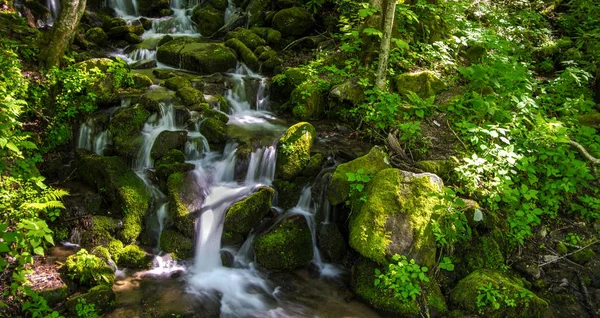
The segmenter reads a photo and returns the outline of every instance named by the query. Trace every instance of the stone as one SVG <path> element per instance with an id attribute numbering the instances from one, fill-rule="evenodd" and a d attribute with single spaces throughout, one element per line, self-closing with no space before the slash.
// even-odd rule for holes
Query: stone
<path id="1" fill-rule="evenodd" d="M 198 29 L 201 34 L 206 37 L 210 37 L 212 35 L 225 25 L 225 14 L 224 10 L 220 10 L 211 6 L 201 6 L 194 8 L 191 19 L 198 25 Z"/>
<path id="2" fill-rule="evenodd" d="M 435 74 L 430 71 L 422 71 L 420 72 L 400 74 L 392 78 L 398 93 L 407 97 L 409 92 L 413 92 L 422 98 L 427 98 L 433 96 L 438 92 L 444 88 L 444 84 Z"/>
<path id="3" fill-rule="evenodd" d="M 261 187 L 260 189 L 247 197 L 235 203 L 227 210 L 225 218 L 223 230 L 227 232 L 237 233 L 245 237 L 270 213 L 271 207 L 271 203 L 274 193 L 274 189 L 267 187 Z"/>
<path id="4" fill-rule="evenodd" d="M 163 230 L 160 237 L 160 249 L 165 252 L 170 253 L 174 258 L 179 259 L 188 259 L 193 257 L 193 243 L 191 239 L 185 236 L 177 231 L 172 229 Z"/>
<path id="5" fill-rule="evenodd" d="M 279 140 L 277 148 L 276 177 L 286 180 L 290 180 L 299 175 L 310 160 L 310 152 L 315 139 L 316 133 L 314 128 L 310 123 L 304 122 L 300 122 L 290 127 L 286 132 Z"/>
<path id="6" fill-rule="evenodd" d="M 128 268 L 147 268 L 150 264 L 149 260 L 146 254 L 146 252 L 136 245 L 128 245 L 123 248 L 120 252 L 117 264 L 120 266 Z"/>
<path id="7" fill-rule="evenodd" d="M 129 107 L 119 109 L 114 115 L 109 125 L 108 129 L 112 137 L 115 152 L 123 157 L 132 159 L 136 158 L 140 147 L 143 141 L 140 133 L 146 121 L 151 114 L 152 113 L 137 103 L 136 104 Z"/>
<path id="8" fill-rule="evenodd" d="M 187 140 L 187 131 L 169 131 L 167 130 L 160 133 L 155 140 L 151 150 L 151 159 L 157 160 L 161 158 L 167 154 L 170 150 L 175 149 L 182 151 L 184 150 L 184 147 Z"/>
<path id="9" fill-rule="evenodd" d="M 254 249 L 257 263 L 261 266 L 267 269 L 278 270 L 293 270 L 302 267 L 307 266 L 313 257 L 312 240 L 312 236 L 305 218 L 300 215 L 292 215 L 285 218 L 267 232 L 257 237 L 254 243 Z"/>
<path id="10" fill-rule="evenodd" d="M 273 18 L 272 25 L 274 29 L 279 31 L 286 36 L 300 36 L 305 34 L 313 28 L 315 21 L 309 11 L 302 7 L 293 7 L 278 11 Z"/>
<path id="11" fill-rule="evenodd" d="M 202 122 L 200 126 L 200 133 L 207 139 L 210 144 L 224 144 L 227 140 L 227 127 L 226 123 L 222 121 L 215 118 L 208 118 Z"/>
<path id="12" fill-rule="evenodd" d="M 324 112 L 326 103 L 326 94 L 329 88 L 313 81 L 305 81 L 296 88 L 293 91 L 291 95 L 290 104 L 293 105 L 293 113 L 296 119 L 301 120 L 307 120 L 312 119 L 316 120 L 320 118 Z"/>
<path id="13" fill-rule="evenodd" d="M 132 87 L 134 88 L 141 89 L 147 88 L 153 84 L 152 80 L 147 76 L 142 74 L 137 73 L 133 73 L 132 76 L 133 83 Z"/>
<path id="14" fill-rule="evenodd" d="M 226 46 L 231 48 L 236 51 L 241 60 L 251 69 L 258 72 L 259 64 L 258 59 L 252 51 L 241 41 L 235 38 L 231 38 L 225 42 Z"/>
<path id="15" fill-rule="evenodd" d="M 110 286 L 104 285 L 100 285 L 90 289 L 88 292 L 71 298 L 66 302 L 65 306 L 69 314 L 73 317 L 78 317 L 79 315 L 77 310 L 77 306 L 82 298 L 85 302 L 85 303 L 89 305 L 94 305 L 95 313 L 101 315 L 105 313 L 111 312 L 116 306 L 116 296 Z"/>
<path id="16" fill-rule="evenodd" d="M 192 87 L 183 87 L 177 91 L 177 95 L 182 101 L 184 105 L 189 106 L 206 103 L 206 101 L 202 92 Z"/>
<path id="17" fill-rule="evenodd" d="M 253 51 L 260 46 L 266 45 L 266 41 L 258 35 L 252 31 L 244 28 L 239 27 L 232 31 L 226 34 L 225 40 L 236 39 L 240 41 L 248 48 Z"/>
<path id="18" fill-rule="evenodd" d="M 321 224 L 317 237 L 319 249 L 323 256 L 330 262 L 336 263 L 340 263 L 345 255 L 347 250 L 346 243 L 343 237 L 336 224 L 332 223 Z"/>
<path id="19" fill-rule="evenodd" d="M 221 43 L 202 43 L 201 40 L 185 37 L 181 37 L 167 43 L 159 47 L 157 51 L 157 60 L 166 64 L 202 74 L 212 74 L 216 72 L 225 72 L 236 67 L 237 59 L 233 51 L 225 46 Z"/>

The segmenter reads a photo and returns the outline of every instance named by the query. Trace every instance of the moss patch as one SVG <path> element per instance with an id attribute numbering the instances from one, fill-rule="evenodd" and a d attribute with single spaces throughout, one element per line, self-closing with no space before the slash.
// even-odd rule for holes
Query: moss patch
<path id="1" fill-rule="evenodd" d="M 310 124 L 306 122 L 302 122 L 291 126 L 280 139 L 277 148 L 276 176 L 285 180 L 290 180 L 299 174 L 310 161 L 310 153 L 316 134 L 314 127 Z"/>
<path id="2" fill-rule="evenodd" d="M 148 110 L 137 104 L 130 107 L 124 108 L 116 112 L 111 121 L 108 129 L 112 137 L 114 145 L 115 152 L 127 158 L 135 158 L 141 145 L 142 141 L 140 132 L 142 129 L 147 119 L 151 114 Z"/>
<path id="3" fill-rule="evenodd" d="M 245 64 L 253 70 L 257 71 L 259 67 L 259 63 L 258 59 L 254 53 L 240 40 L 236 38 L 232 38 L 224 42 L 226 46 L 231 48 L 236 51 L 238 55 Z M 250 33 L 254 36 L 256 34 Z"/>
<path id="4" fill-rule="evenodd" d="M 119 266 L 123 266 L 129 268 L 144 268 L 148 267 L 149 263 L 146 257 L 146 252 L 136 245 L 128 245 L 121 250 L 119 254 L 118 263 Z"/>
<path id="5" fill-rule="evenodd" d="M 254 227 L 259 224 L 262 219 L 270 212 L 272 198 L 273 200 L 274 190 L 268 187 L 261 187 L 258 191 L 239 201 L 232 205 L 227 211 L 224 224 L 224 231 L 229 232 L 237 233 L 243 236 L 247 236 Z"/>
<path id="6" fill-rule="evenodd" d="M 177 231 L 175 230 L 165 230 L 161 233 L 160 242 L 160 249 L 165 252 L 170 253 L 174 258 L 179 259 L 187 259 L 193 257 L 193 243 L 191 239 L 186 237 Z"/>
<path id="7" fill-rule="evenodd" d="M 190 216 L 190 212 L 183 200 L 182 196 L 186 189 L 186 184 L 183 173 L 175 173 L 168 177 L 167 185 L 170 204 L 169 205 L 168 216 L 173 221 L 176 228 L 187 237 L 193 237 L 195 232 L 194 229 L 194 219 Z"/>
<path id="8" fill-rule="evenodd" d="M 268 269 L 287 270 L 291 270 L 305 266 L 309 263 L 313 256 L 311 232 L 304 217 L 299 215 L 294 215 L 284 219 L 267 233 L 259 236 L 255 241 L 254 246 L 257 262 L 262 266 Z"/>
<path id="9" fill-rule="evenodd" d="M 70 313 L 72 317 L 78 317 L 78 313 L 76 308 L 78 303 L 79 303 L 79 299 L 84 299 L 86 303 L 90 305 L 93 304 L 95 308 L 96 314 L 103 314 L 112 311 L 116 306 L 116 295 L 112 290 L 110 286 L 102 285 L 91 288 L 87 293 L 76 296 L 68 300 L 65 305 L 66 309 Z"/>

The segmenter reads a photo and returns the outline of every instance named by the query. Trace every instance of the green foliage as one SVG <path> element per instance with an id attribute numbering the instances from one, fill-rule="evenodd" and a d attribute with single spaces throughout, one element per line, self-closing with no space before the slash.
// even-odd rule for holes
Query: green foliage
<path id="1" fill-rule="evenodd" d="M 447 257 L 443 257 L 443 258 L 438 265 L 439 268 L 448 271 L 453 271 L 454 269 L 454 265 L 451 258 Z"/>
<path id="2" fill-rule="evenodd" d="M 575 245 L 579 244 L 582 240 L 580 236 L 575 233 L 569 232 L 566 236 L 564 240 L 567 243 L 571 243 L 569 244 Z"/>
<path id="3" fill-rule="evenodd" d="M 371 175 L 365 174 L 365 170 L 361 168 L 354 172 L 350 172 L 346 173 L 347 179 L 350 183 L 349 200 L 345 201 L 346 205 L 350 205 L 352 201 L 365 202 L 367 201 L 367 194 L 365 190 L 368 183 L 371 179 Z"/>
<path id="4" fill-rule="evenodd" d="M 460 241 L 470 240 L 472 232 L 465 214 L 466 203 L 461 198 L 457 197 L 455 192 L 451 188 L 445 187 L 443 194 L 430 194 L 442 200 L 443 204 L 437 205 L 434 209 L 439 213 L 439 217 L 436 219 L 432 219 L 432 230 L 438 246 L 443 247 L 447 246 L 452 247 L 456 243 Z"/>
<path id="5" fill-rule="evenodd" d="M 374 282 L 374 285 L 379 288 L 390 291 L 394 296 L 406 302 L 416 300 L 417 296 L 421 295 L 422 291 L 422 283 L 428 283 L 430 280 L 427 275 L 428 269 L 417 264 L 413 258 L 409 262 L 406 257 L 407 256 L 395 254 L 392 258 L 393 263 L 389 264 L 387 271 L 382 272 L 378 269 L 375 270 L 376 278 Z"/>
<path id="6" fill-rule="evenodd" d="M 94 286 L 102 284 L 110 285 L 114 282 L 115 276 L 111 268 L 107 265 L 105 261 L 94 255 L 88 253 L 86 249 L 81 249 L 75 254 L 68 257 L 65 264 L 67 269 L 67 276 L 73 280 L 77 279 L 79 283 L 89 286 Z"/>
<path id="7" fill-rule="evenodd" d="M 76 301 L 78 302 L 75 308 L 77 313 L 77 317 L 82 318 L 94 318 L 101 317 L 96 313 L 95 304 L 87 304 L 85 298 L 80 298 Z"/>
<path id="8" fill-rule="evenodd" d="M 326 0 L 310 0 L 305 3 L 305 7 L 314 14 L 316 14 L 320 8 L 324 5 L 325 1 Z"/>
<path id="9" fill-rule="evenodd" d="M 478 290 L 479 293 L 476 300 L 476 304 L 479 309 L 480 314 L 482 314 L 487 310 L 497 311 L 503 304 L 507 307 L 516 307 L 521 303 L 526 307 L 528 307 L 533 295 L 530 291 L 524 289 L 513 295 L 508 294 L 506 286 L 500 290 L 496 289 L 490 282 L 486 285 L 480 286 Z"/>

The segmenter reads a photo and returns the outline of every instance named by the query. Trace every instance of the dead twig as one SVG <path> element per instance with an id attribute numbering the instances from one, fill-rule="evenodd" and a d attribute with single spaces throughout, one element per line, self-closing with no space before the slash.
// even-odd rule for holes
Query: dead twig
<path id="1" fill-rule="evenodd" d="M 553 260 L 540 264 L 539 267 L 542 267 L 549 264 L 554 263 L 560 260 L 564 259 L 569 256 L 577 253 L 599 242 L 600 242 L 600 241 L 595 241 L 573 252 L 569 253 L 566 254 Z"/>

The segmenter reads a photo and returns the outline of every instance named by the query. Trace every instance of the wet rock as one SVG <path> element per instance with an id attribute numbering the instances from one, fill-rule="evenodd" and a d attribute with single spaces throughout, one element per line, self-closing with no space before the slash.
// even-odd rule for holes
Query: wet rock
<path id="1" fill-rule="evenodd" d="M 138 237 L 141 232 L 142 224 L 142 219 L 149 207 L 150 194 L 144 182 L 118 157 L 105 157 L 97 155 L 85 150 L 80 149 L 76 151 L 75 161 L 75 165 L 78 169 L 80 176 L 88 183 L 97 187 L 98 191 L 102 190 L 107 200 L 112 206 L 114 211 L 120 212 L 124 216 L 123 221 L 123 226 L 120 235 L 127 243 L 133 241 Z"/>
<path id="2" fill-rule="evenodd" d="M 267 232 L 257 237 L 254 244 L 256 260 L 260 266 L 270 269 L 285 270 L 292 270 L 301 267 L 307 266 L 313 256 L 312 243 L 312 236 L 305 218 L 300 215 L 292 215 L 285 218 Z"/>
<path id="3" fill-rule="evenodd" d="M 152 147 L 151 151 L 151 155 L 152 159 L 156 160 L 161 158 L 167 154 L 170 150 L 175 149 L 183 151 L 185 144 L 187 140 L 187 131 L 162 131 L 157 137 Z"/>
<path id="4" fill-rule="evenodd" d="M 332 223 L 321 224 L 317 237 L 319 249 L 323 255 L 327 260 L 331 262 L 338 263 L 342 260 L 346 253 L 346 243 L 343 237 L 336 224 Z"/>
<path id="5" fill-rule="evenodd" d="M 177 91 L 177 96 L 183 101 L 184 105 L 189 106 L 197 104 L 201 104 L 206 102 L 204 96 L 202 92 L 194 88 L 190 87 L 183 87 Z"/>
<path id="6" fill-rule="evenodd" d="M 228 41 L 231 39 L 236 39 L 240 41 L 248 48 L 253 51 L 258 47 L 266 44 L 266 41 L 258 35 L 252 31 L 242 27 L 234 29 L 236 30 L 230 32 L 225 36 L 225 40 Z"/>
<path id="7" fill-rule="evenodd" d="M 261 222 L 262 219 L 270 213 L 272 198 L 273 200 L 274 190 L 268 187 L 261 187 L 258 191 L 239 201 L 234 204 L 227 210 L 225 218 L 223 231 L 237 233 L 245 237 L 249 234 L 252 229 Z"/>
<path id="8" fill-rule="evenodd" d="M 431 221 L 435 211 L 435 207 L 442 202 L 436 197 L 431 197 L 429 193 L 441 193 L 443 186 L 441 179 L 433 174 L 415 174 L 391 168 L 378 172 L 368 184 L 366 188 L 367 200 L 359 205 L 353 203 L 354 212 L 351 216 L 349 224 L 350 236 L 349 242 L 351 247 L 364 256 L 383 265 L 395 254 L 406 255 L 408 259 L 414 259 L 418 263 L 431 269 L 435 263 L 436 244 L 431 225 Z"/>
<path id="9" fill-rule="evenodd" d="M 98 27 L 94 28 L 92 28 L 86 31 L 85 36 L 86 40 L 87 40 L 96 44 L 100 46 L 102 46 L 106 44 L 108 37 L 102 28 Z"/>
<path id="10" fill-rule="evenodd" d="M 302 122 L 291 126 L 279 140 L 277 148 L 276 176 L 285 180 L 290 180 L 299 174 L 310 161 L 310 152 L 315 139 L 315 129 L 310 123 Z"/>
<path id="11" fill-rule="evenodd" d="M 114 115 L 111 121 L 108 129 L 111 134 L 114 145 L 114 149 L 116 153 L 126 158 L 135 158 L 142 143 L 141 134 L 140 132 L 151 112 L 137 104 L 126 108 L 119 109 Z"/>
<path id="12" fill-rule="evenodd" d="M 203 121 L 200 127 L 200 132 L 208 141 L 211 145 L 215 144 L 216 145 L 225 143 L 227 140 L 227 128 L 226 123 L 215 118 L 208 118 Z"/>
<path id="13" fill-rule="evenodd" d="M 313 28 L 315 21 L 309 11 L 302 7 L 291 7 L 293 8 L 284 9 L 275 14 L 272 22 L 273 28 L 279 31 L 284 35 L 288 36 L 300 36 L 305 34 Z"/>
<path id="14" fill-rule="evenodd" d="M 191 19 L 198 25 L 198 29 L 200 33 L 204 36 L 209 37 L 223 27 L 225 23 L 225 14 L 224 10 L 220 10 L 210 5 L 201 6 L 194 8 Z"/>
<path id="15" fill-rule="evenodd" d="M 141 89 L 146 88 L 152 85 L 153 83 L 151 79 L 147 76 L 142 74 L 137 73 L 133 73 L 132 76 L 133 82 L 133 86 L 131 87 Z"/>
<path id="16" fill-rule="evenodd" d="M 253 32 L 257 35 L 262 39 L 266 39 L 269 44 L 278 44 L 282 41 L 282 36 L 281 32 L 271 28 L 261 27 L 252 27 L 251 30 Z"/>
<path id="17" fill-rule="evenodd" d="M 199 40 L 185 37 L 181 37 L 167 43 L 159 47 L 157 51 L 157 61 L 176 67 L 179 67 L 202 74 L 211 74 L 217 72 L 225 72 L 235 67 L 237 62 L 235 55 L 229 48 L 220 43 L 203 43 Z"/>
<path id="18" fill-rule="evenodd" d="M 120 251 L 118 261 L 118 265 L 128 268 L 147 268 L 150 264 L 149 258 L 147 257 L 146 252 L 136 245 L 127 245 Z"/>
<path id="19" fill-rule="evenodd" d="M 73 317 L 78 316 L 78 312 L 77 307 L 81 299 L 85 300 L 85 303 L 89 305 L 94 305 L 95 311 L 98 314 L 103 314 L 112 311 L 115 307 L 116 301 L 116 296 L 110 286 L 104 285 L 100 285 L 90 289 L 87 293 L 77 296 L 73 297 L 66 302 L 65 306 L 67 310 Z"/>
<path id="20" fill-rule="evenodd" d="M 226 41 L 225 44 L 226 46 L 231 48 L 236 51 L 238 55 L 245 64 L 252 70 L 257 71 L 259 66 L 259 62 L 257 58 L 251 50 L 241 41 L 235 38 L 233 38 Z"/>
<path id="21" fill-rule="evenodd" d="M 328 187 L 327 194 L 327 198 L 332 205 L 337 205 L 344 202 L 348 199 L 348 195 L 350 191 L 350 183 L 346 174 L 349 173 L 356 173 L 357 170 L 362 169 L 364 170 L 364 174 L 373 176 L 378 172 L 384 169 L 391 168 L 387 155 L 380 147 L 375 147 L 366 155 L 358 158 L 346 163 L 339 165 L 336 170 Z"/>
<path id="22" fill-rule="evenodd" d="M 293 208 L 297 203 L 299 199 L 300 195 L 301 189 L 296 183 L 282 180 L 274 180 L 273 185 L 277 192 L 277 205 L 285 210 Z"/>
<path id="23" fill-rule="evenodd" d="M 482 312 L 487 317 L 543 317 L 548 307 L 548 303 L 526 289 L 521 281 L 512 279 L 499 272 L 490 270 L 477 270 L 459 282 L 457 286 L 453 289 L 450 295 L 450 302 L 455 306 L 467 314 L 477 314 Z M 517 306 L 511 307 L 507 306 L 504 302 L 499 301 L 500 307 L 495 310 L 491 307 L 477 307 L 477 301 L 478 297 L 481 293 L 480 288 L 490 284 L 504 297 L 515 300 Z M 525 306 L 525 297 L 520 298 L 513 295 L 530 294 L 529 305 Z"/>
<path id="24" fill-rule="evenodd" d="M 203 198 L 198 196 L 201 191 L 200 186 L 193 181 L 193 178 L 186 174 L 179 172 L 169 176 L 167 184 L 168 189 L 169 203 L 168 218 L 172 221 L 176 229 L 186 237 L 190 238 L 193 237 L 195 232 L 194 227 L 195 217 L 189 213 L 194 212 L 200 208 Z"/>
<path id="25" fill-rule="evenodd" d="M 183 88 L 190 87 L 192 86 L 190 81 L 185 77 L 181 76 L 174 76 L 176 77 L 171 77 L 166 80 L 164 84 L 165 87 L 171 90 L 176 91 L 177 91 Z"/>
<path id="26" fill-rule="evenodd" d="M 124 40 L 126 41 L 130 44 L 138 44 L 143 42 L 143 39 L 138 35 L 134 33 L 128 33 L 124 36 Z"/>
<path id="27" fill-rule="evenodd" d="M 129 33 L 130 34 L 140 35 L 144 33 L 144 31 L 143 27 L 139 26 L 131 25 L 125 25 L 123 26 L 116 26 L 110 29 L 107 34 L 109 38 L 114 39 L 123 39 L 127 40 L 126 37 Z"/>
<path id="28" fill-rule="evenodd" d="M 161 110 L 161 104 L 168 104 L 174 100 L 175 96 L 175 92 L 169 90 L 162 87 L 157 87 L 151 89 L 139 97 L 137 102 L 142 106 L 142 108 L 148 111 L 148 117 L 152 113 L 159 113 Z M 143 127 L 143 122 L 140 129 L 140 131 Z M 138 107 L 134 105 L 133 108 Z"/>
<path id="29" fill-rule="evenodd" d="M 212 109 L 208 109 L 203 111 L 202 116 L 205 118 L 214 118 L 222 122 L 227 123 L 229 122 L 229 116 L 226 114 L 220 111 Z"/>
<path id="30" fill-rule="evenodd" d="M 157 176 L 159 188 L 167 192 L 167 183 L 168 177 L 172 174 L 179 172 L 184 173 L 193 170 L 195 166 L 193 164 L 185 163 L 185 157 L 184 153 L 180 150 L 176 149 L 171 149 L 162 157 L 155 162 L 156 178 Z"/>
<path id="31" fill-rule="evenodd" d="M 420 71 L 422 72 L 410 73 L 404 73 L 396 76 L 392 79 L 399 94 L 406 96 L 412 91 L 422 98 L 427 98 L 433 96 L 438 92 L 444 88 L 443 82 L 433 73 L 429 71 Z"/>
<path id="32" fill-rule="evenodd" d="M 303 176 L 308 177 L 315 177 L 321 172 L 324 160 L 325 160 L 325 156 L 320 153 L 318 153 L 311 156 L 310 160 L 302 172 Z"/>

